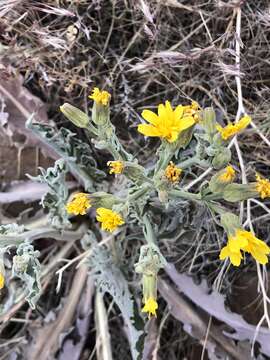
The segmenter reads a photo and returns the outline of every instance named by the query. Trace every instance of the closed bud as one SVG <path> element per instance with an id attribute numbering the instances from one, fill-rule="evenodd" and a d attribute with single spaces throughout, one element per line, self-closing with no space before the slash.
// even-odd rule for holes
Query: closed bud
<path id="1" fill-rule="evenodd" d="M 220 169 L 225 166 L 230 162 L 231 158 L 231 153 L 230 149 L 221 147 L 218 153 L 216 154 L 212 160 L 212 166 L 216 169 Z"/>
<path id="2" fill-rule="evenodd" d="M 214 134 L 216 131 L 216 117 L 214 109 L 210 107 L 209 107 L 202 110 L 201 115 L 201 119 L 200 123 L 205 130 L 207 134 Z"/>
<path id="3" fill-rule="evenodd" d="M 92 110 L 92 119 L 94 123 L 100 127 L 110 123 L 109 118 L 110 120 L 109 113 L 109 104 L 105 106 L 99 103 L 94 102 Z"/>
<path id="4" fill-rule="evenodd" d="M 87 128 L 87 127 L 89 123 L 89 118 L 86 113 L 75 107 L 70 104 L 66 103 L 64 103 L 60 108 L 61 112 L 75 125 L 80 128 Z"/>
<path id="5" fill-rule="evenodd" d="M 222 214 L 220 219 L 221 225 L 224 229 L 226 233 L 230 235 L 234 235 L 236 229 L 242 228 L 241 227 L 239 217 L 231 213 L 227 212 L 223 214 Z"/>
<path id="6" fill-rule="evenodd" d="M 192 138 L 193 133 L 194 125 L 189 128 L 181 132 L 178 138 L 178 139 L 174 145 L 176 149 L 185 148 L 187 147 L 190 142 Z"/>
<path id="7" fill-rule="evenodd" d="M 138 164 L 134 162 L 127 162 L 129 161 L 125 162 L 123 173 L 128 178 L 134 182 L 142 182 L 146 180 L 147 178 L 145 174 L 145 169 L 141 166 Z"/>
<path id="8" fill-rule="evenodd" d="M 258 197 L 258 192 L 256 191 L 255 184 L 230 184 L 225 187 L 225 188 L 223 192 L 223 199 L 230 202 L 237 202 L 245 200 L 256 197 Z"/>
<path id="9" fill-rule="evenodd" d="M 113 195 L 109 194 L 105 192 L 96 192 L 90 194 L 90 201 L 92 206 L 95 207 L 99 208 L 99 207 L 112 209 L 111 208 L 115 205 L 118 204 L 121 202 L 118 198 Z"/>

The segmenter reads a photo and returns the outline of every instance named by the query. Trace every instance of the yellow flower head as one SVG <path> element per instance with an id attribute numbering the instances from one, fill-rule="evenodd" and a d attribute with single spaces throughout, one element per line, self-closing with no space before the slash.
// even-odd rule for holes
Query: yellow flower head
<path id="1" fill-rule="evenodd" d="M 155 113 L 149 110 L 144 110 L 142 113 L 142 117 L 151 124 L 142 124 L 138 125 L 138 131 L 146 136 L 155 137 L 159 137 L 166 140 L 171 143 L 175 142 L 178 138 L 179 134 L 184 130 L 192 126 L 195 122 L 194 118 L 190 114 L 185 115 L 184 110 L 184 106 L 179 105 L 173 110 L 169 101 L 166 101 L 165 105 L 161 104 L 158 107 L 158 114 Z"/>
<path id="2" fill-rule="evenodd" d="M 83 193 L 78 193 L 74 195 L 72 201 L 69 202 L 66 206 L 66 211 L 69 213 L 67 214 L 81 215 L 85 215 L 87 210 L 91 207 L 91 204 L 89 198 L 89 194 Z"/>
<path id="3" fill-rule="evenodd" d="M 265 264 L 269 261 L 266 255 L 270 253 L 270 248 L 261 240 L 255 237 L 251 232 L 241 229 L 237 229 L 234 236 L 229 236 L 228 243 L 221 251 L 219 256 L 221 260 L 225 259 L 225 258 L 229 257 L 232 264 L 236 266 L 239 266 L 243 257 L 241 251 L 249 252 L 260 264 Z"/>
<path id="4" fill-rule="evenodd" d="M 238 237 L 237 234 L 234 236 L 229 236 L 227 245 L 224 247 L 222 249 L 219 256 L 220 259 L 223 260 L 228 257 L 230 258 L 231 263 L 235 266 L 239 266 L 241 262 L 242 257 L 241 250 L 243 250 L 243 246 L 247 246 L 247 241 L 246 239 L 242 237 Z"/>
<path id="5" fill-rule="evenodd" d="M 270 253 L 270 249 L 268 245 L 263 241 L 255 237 L 255 235 L 250 232 L 243 230 L 238 230 L 237 232 L 237 236 L 240 237 L 244 238 L 247 240 L 247 244 L 248 245 L 244 246 L 243 250 L 251 254 L 259 263 L 264 265 L 268 263 L 268 259 L 267 254 L 269 254 Z"/>
<path id="6" fill-rule="evenodd" d="M 4 273 L 0 273 L 0 289 L 2 289 L 4 287 L 5 283 L 5 278 L 3 274 Z"/>
<path id="7" fill-rule="evenodd" d="M 152 316 L 150 315 L 156 316 L 156 311 L 158 308 L 158 304 L 154 298 L 152 297 L 151 297 L 147 299 L 143 308 L 142 307 L 142 312 L 147 312 L 149 317 Z"/>
<path id="8" fill-rule="evenodd" d="M 167 167 L 166 167 L 165 171 L 165 175 L 168 181 L 171 181 L 169 182 L 174 183 L 179 182 L 180 176 L 182 172 L 182 169 L 175 166 L 175 164 L 171 161 Z"/>
<path id="9" fill-rule="evenodd" d="M 228 183 L 233 181 L 235 177 L 235 171 L 231 165 L 230 165 L 228 166 L 227 166 L 223 173 L 218 177 L 218 180 L 223 183 Z"/>
<path id="10" fill-rule="evenodd" d="M 96 220 L 97 219 L 100 223 L 101 221 L 101 228 L 104 230 L 112 232 L 119 226 L 124 224 L 125 223 L 121 215 L 118 213 L 110 209 L 104 208 L 98 208 L 96 212 L 97 212 Z"/>
<path id="11" fill-rule="evenodd" d="M 107 91 L 100 91 L 99 88 L 95 87 L 93 90 L 91 95 L 89 95 L 89 98 L 94 100 L 97 104 L 100 104 L 104 106 L 107 106 L 110 100 L 111 96 Z"/>
<path id="12" fill-rule="evenodd" d="M 244 129 L 250 124 L 251 120 L 250 116 L 246 115 L 244 115 L 236 124 L 230 123 L 226 126 L 223 129 L 220 125 L 216 125 L 216 128 L 220 134 L 223 140 L 226 140 L 238 133 L 242 130 Z"/>
<path id="13" fill-rule="evenodd" d="M 262 199 L 267 198 L 265 197 L 270 197 L 270 181 L 267 179 L 262 178 L 259 174 L 256 174 L 256 181 L 257 179 L 256 185 L 256 189 L 259 193 Z"/>
<path id="14" fill-rule="evenodd" d="M 123 171 L 124 167 L 124 163 L 121 161 L 108 161 L 107 164 L 110 168 L 109 173 L 112 174 L 121 174 Z"/>

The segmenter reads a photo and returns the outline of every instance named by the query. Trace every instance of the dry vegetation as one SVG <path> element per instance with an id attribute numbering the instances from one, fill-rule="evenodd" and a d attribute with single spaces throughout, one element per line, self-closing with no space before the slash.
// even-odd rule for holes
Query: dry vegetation
<path id="1" fill-rule="evenodd" d="M 245 109 L 253 117 L 254 126 L 238 139 L 246 177 L 254 173 L 254 168 L 262 174 L 269 177 L 270 159 L 270 114 L 269 110 L 270 88 L 270 8 L 267 0 L 213 1 L 155 0 L 54 0 L 46 1 L 24 0 L 1 0 L 0 5 L 0 126 L 0 180 L 0 225 L 15 221 L 26 225 L 42 219 L 39 203 L 41 189 L 30 186 L 31 197 L 27 201 L 16 180 L 26 181 L 25 173 L 36 174 L 38 165 L 45 167 L 52 163 L 54 156 L 28 131 L 24 130 L 25 117 L 39 107 L 39 120 L 43 122 L 54 121 L 58 127 L 65 126 L 76 132 L 81 139 L 88 141 L 84 133 L 72 127 L 59 112 L 59 106 L 65 102 L 72 103 L 87 112 L 89 105 L 88 94 L 94 85 L 102 86 L 112 93 L 111 115 L 119 136 L 127 148 L 138 155 L 145 166 L 151 166 L 158 141 L 142 138 L 136 130 L 142 108 L 153 107 L 168 98 L 174 103 L 186 103 L 192 98 L 204 106 L 215 106 L 220 117 L 234 120 L 240 102 L 235 79 L 238 72 L 235 62 L 237 41 L 241 48 L 241 84 Z M 1 319 L 0 359 L 105 359 L 94 336 L 101 334 L 99 321 L 94 321 L 93 297 L 104 311 L 104 303 L 95 294 L 93 282 L 83 266 L 76 269 L 76 262 L 64 272 L 60 293 L 56 294 L 57 277 L 55 273 L 63 264 L 58 259 L 71 259 L 82 254 L 78 237 L 69 243 L 43 238 L 36 242 L 45 271 L 42 281 L 43 295 L 35 312 L 22 300 L 12 305 L 12 288 L 1 292 L 1 303 L 5 305 Z M 229 329 L 231 319 L 218 298 L 216 305 L 222 317 L 210 311 L 205 291 L 201 290 L 202 302 L 197 303 L 195 290 L 183 289 L 172 275 L 164 273 L 160 288 L 160 315 L 146 325 L 149 331 L 145 343 L 144 359 L 225 359 L 226 355 L 233 359 L 249 359 L 251 345 L 246 341 L 233 342 L 222 334 L 223 329 Z M 186 202 L 181 208 L 171 210 L 168 218 L 178 220 L 163 222 L 157 210 L 155 221 L 161 225 L 159 238 L 162 250 L 168 261 L 173 262 L 180 273 L 192 274 L 197 285 L 203 278 L 209 286 L 214 283 L 221 271 L 216 244 L 219 230 L 208 212 L 197 209 Z M 260 295 L 257 291 L 256 264 L 248 260 L 243 268 L 231 269 L 222 277 L 221 290 L 230 309 L 241 314 L 248 323 L 256 325 L 264 312 Z M 121 317 L 110 296 L 105 296 L 105 324 L 103 330 L 110 333 L 112 347 L 105 336 L 101 341 L 112 350 L 113 359 L 125 360 L 131 357 Z M 121 266 L 136 296 L 140 297 L 131 268 L 136 261 L 142 233 L 127 233 L 125 242 L 119 240 L 122 255 Z M 270 243 L 269 201 L 264 201 L 267 212 L 257 203 L 251 203 L 252 223 L 259 237 Z M 108 158 L 107 153 L 93 149 L 100 169 L 104 168 Z M 236 32 L 237 6 L 241 6 L 241 40 Z M 206 170 L 195 166 L 186 177 L 191 181 Z M 123 184 L 108 178 L 108 187 L 113 191 Z M 234 151 L 234 162 L 240 173 L 239 152 Z M 179 285 L 185 296 L 177 292 L 175 284 Z M 205 337 L 209 339 L 210 346 L 205 349 Z M 255 353 L 260 354 L 260 345 L 256 344 Z M 191 323 L 193 330 L 182 325 Z"/>

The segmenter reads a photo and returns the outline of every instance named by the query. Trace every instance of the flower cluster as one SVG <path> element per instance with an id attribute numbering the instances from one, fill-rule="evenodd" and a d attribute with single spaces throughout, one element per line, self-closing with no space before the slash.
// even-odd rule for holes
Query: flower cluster
<path id="1" fill-rule="evenodd" d="M 256 174 L 256 183 L 240 184 L 234 182 L 236 178 L 236 170 L 231 164 L 231 152 L 226 141 L 243 130 L 250 124 L 251 118 L 245 114 L 238 122 L 230 123 L 224 127 L 218 124 L 214 110 L 210 108 L 203 109 L 194 101 L 189 105 L 178 105 L 174 108 L 169 101 L 158 105 L 157 112 L 149 110 L 143 110 L 142 117 L 148 123 L 138 124 L 138 132 L 146 136 L 161 138 L 161 143 L 158 153 L 158 160 L 153 169 L 149 170 L 142 167 L 134 156 L 126 152 L 114 132 L 114 126 L 110 123 L 109 114 L 110 94 L 95 87 L 90 97 L 94 102 L 92 110 L 92 123 L 87 115 L 67 104 L 62 108 L 63 113 L 75 124 L 80 127 L 86 128 L 96 136 L 95 143 L 99 149 L 106 149 L 111 153 L 113 160 L 107 162 L 109 174 L 122 174 L 127 178 L 130 185 L 130 191 L 124 193 L 123 198 L 117 198 L 111 194 L 100 192 L 88 194 L 84 193 L 75 194 L 72 200 L 65 206 L 68 214 L 85 215 L 90 206 L 96 209 L 96 219 L 101 225 L 102 230 L 112 232 L 125 223 L 127 217 L 131 211 L 135 211 L 135 217 L 144 227 L 144 234 L 148 245 L 141 246 L 139 262 L 135 265 L 135 270 L 142 275 L 143 293 L 143 303 L 142 312 L 148 313 L 149 317 L 156 316 L 158 307 L 157 296 L 157 280 L 159 270 L 166 265 L 157 245 L 153 228 L 144 205 L 155 189 L 160 201 L 165 204 L 171 199 L 183 198 L 201 203 L 220 216 L 220 224 L 228 235 L 227 244 L 221 249 L 219 257 L 221 261 L 228 258 L 234 266 L 240 266 L 244 253 L 249 254 L 261 264 L 267 264 L 270 247 L 251 232 L 243 229 L 237 216 L 224 210 L 217 202 L 217 200 L 236 202 L 259 196 L 263 199 L 270 196 L 270 181 Z M 190 159 L 184 160 L 179 167 L 172 161 L 181 149 L 186 147 L 191 140 L 193 133 L 198 127 L 200 131 L 196 135 L 198 145 L 195 150 L 196 155 L 191 160 L 203 167 L 210 165 L 217 170 L 210 180 L 204 182 L 204 186 L 198 194 L 189 193 L 183 189 L 179 183 L 183 169 L 188 166 Z"/>

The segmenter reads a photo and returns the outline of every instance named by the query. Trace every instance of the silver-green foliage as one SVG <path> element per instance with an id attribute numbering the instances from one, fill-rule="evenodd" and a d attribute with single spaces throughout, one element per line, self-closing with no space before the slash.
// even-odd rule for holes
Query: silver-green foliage
<path id="1" fill-rule="evenodd" d="M 41 294 L 41 288 L 40 279 L 41 267 L 38 259 L 39 251 L 35 251 L 33 246 L 28 243 L 23 243 L 18 246 L 17 251 L 17 255 L 13 256 L 13 261 L 12 274 L 22 280 L 26 287 L 27 294 L 26 299 L 33 310 Z"/>
<path id="2" fill-rule="evenodd" d="M 68 189 L 66 185 L 65 180 L 67 169 L 64 159 L 60 159 L 55 162 L 54 167 L 50 167 L 46 170 L 39 167 L 41 174 L 36 177 L 30 176 L 28 175 L 31 179 L 38 182 L 47 184 L 49 189 L 47 193 L 42 197 L 41 202 L 42 206 L 49 211 L 49 220 L 52 226 L 58 228 L 62 228 L 70 226 L 67 213 L 65 209 L 65 205 L 67 201 L 68 195 Z"/>
<path id="3" fill-rule="evenodd" d="M 92 234 L 87 234 L 82 241 L 85 245 L 85 243 L 91 244 L 91 252 L 88 258 L 88 264 L 94 275 L 96 283 L 100 290 L 100 291 L 109 293 L 113 298 L 120 310 L 127 326 L 130 345 L 133 359 L 137 360 L 141 358 L 144 334 L 143 333 L 143 323 L 136 310 L 137 310 L 131 294 L 129 290 L 127 281 L 119 268 L 115 263 L 109 251 L 103 246 L 99 246 Z"/>

